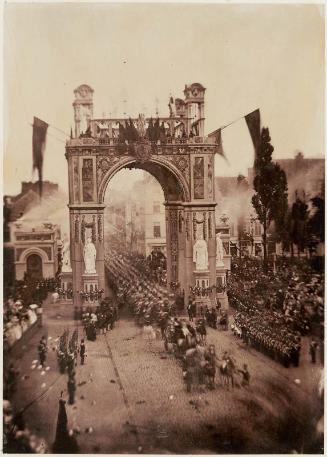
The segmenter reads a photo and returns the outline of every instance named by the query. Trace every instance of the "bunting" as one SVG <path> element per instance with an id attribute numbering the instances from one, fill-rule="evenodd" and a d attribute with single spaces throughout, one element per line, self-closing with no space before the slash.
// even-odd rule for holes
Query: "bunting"
<path id="1" fill-rule="evenodd" d="M 33 129 L 33 135 L 32 139 L 33 147 L 33 172 L 36 168 L 38 172 L 39 184 L 39 193 L 42 197 L 43 165 L 43 161 L 48 125 L 47 123 L 41 120 L 34 116 Z"/>

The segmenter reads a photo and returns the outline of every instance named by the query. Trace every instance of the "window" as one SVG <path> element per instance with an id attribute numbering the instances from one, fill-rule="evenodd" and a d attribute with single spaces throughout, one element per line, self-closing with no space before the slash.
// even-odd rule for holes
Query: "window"
<path id="1" fill-rule="evenodd" d="M 161 231 L 160 224 L 159 222 L 155 222 L 153 228 L 154 239 L 155 238 L 160 238 L 161 236 Z"/>
<path id="2" fill-rule="evenodd" d="M 160 202 L 155 201 L 154 203 L 153 201 L 153 213 L 160 213 Z"/>

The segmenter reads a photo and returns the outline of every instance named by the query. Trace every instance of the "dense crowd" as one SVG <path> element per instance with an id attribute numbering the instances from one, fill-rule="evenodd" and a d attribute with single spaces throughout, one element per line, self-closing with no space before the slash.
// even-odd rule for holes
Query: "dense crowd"
<path id="1" fill-rule="evenodd" d="M 275 271 L 264 273 L 260 262 L 255 259 L 244 258 L 240 261 L 234 261 L 229 279 L 228 290 L 229 303 L 236 311 L 231 329 L 248 344 L 278 361 L 287 367 L 291 364 L 298 367 L 301 348 L 301 336 L 307 335 L 314 332 L 318 338 L 322 338 L 324 309 L 323 300 L 323 276 L 312 270 L 308 264 L 303 261 L 280 260 Z"/>
<path id="2" fill-rule="evenodd" d="M 23 281 L 16 281 L 13 288 L 6 290 L 7 297 L 5 297 L 3 314 L 4 326 L 4 346 L 6 350 L 12 347 L 15 342 L 19 340 L 27 329 L 36 322 L 38 316 L 42 311 L 42 301 L 46 298 L 49 291 L 53 291 L 57 287 L 57 283 L 56 279 L 52 278 L 41 280 L 34 280 L 26 276 Z"/>
<path id="3" fill-rule="evenodd" d="M 44 440 L 37 437 L 30 432 L 25 426 L 23 419 L 22 413 L 14 413 L 10 400 L 16 391 L 19 372 L 10 361 L 10 350 L 16 342 L 20 340 L 26 330 L 36 323 L 41 318 L 42 312 L 42 303 L 46 298 L 49 292 L 53 292 L 58 286 L 58 281 L 54 278 L 47 278 L 40 280 L 36 280 L 25 275 L 24 281 L 16 281 L 13 287 L 7 288 L 4 292 L 4 308 L 3 312 L 4 330 L 3 396 L 4 396 L 3 410 L 4 425 L 4 446 L 5 452 L 16 453 L 43 453 L 47 452 L 47 446 Z M 44 355 L 45 351 L 40 349 L 40 343 L 38 349 L 41 360 Z"/>

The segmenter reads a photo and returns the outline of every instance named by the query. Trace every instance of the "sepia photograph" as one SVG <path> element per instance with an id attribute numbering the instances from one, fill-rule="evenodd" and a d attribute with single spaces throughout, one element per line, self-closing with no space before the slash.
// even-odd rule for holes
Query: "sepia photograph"
<path id="1" fill-rule="evenodd" d="M 214 3 L 58 2 L 8 1 L 3 3 L 3 246 L 2 453 L 7 454 L 234 454 L 324 454 L 325 121 L 325 3 L 270 3 L 218 1 Z"/>

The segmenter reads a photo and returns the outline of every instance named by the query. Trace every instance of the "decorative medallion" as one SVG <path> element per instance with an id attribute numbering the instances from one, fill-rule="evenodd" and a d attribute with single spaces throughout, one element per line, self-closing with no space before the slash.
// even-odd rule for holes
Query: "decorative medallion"
<path id="1" fill-rule="evenodd" d="M 147 161 L 150 159 L 152 152 L 152 147 L 150 142 L 144 142 L 136 142 L 134 145 L 134 154 L 137 159 L 142 163 Z"/>
<path id="2" fill-rule="evenodd" d="M 114 155 L 109 155 L 107 156 L 98 158 L 97 163 L 97 171 L 98 183 L 100 183 L 103 177 L 114 164 L 119 161 L 119 157 L 117 157 Z"/>
<path id="3" fill-rule="evenodd" d="M 166 158 L 177 168 L 181 171 L 183 175 L 187 182 L 189 181 L 189 160 L 187 156 L 171 156 Z"/>

